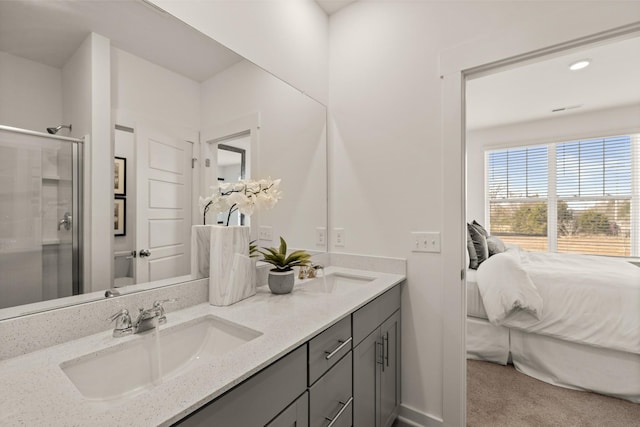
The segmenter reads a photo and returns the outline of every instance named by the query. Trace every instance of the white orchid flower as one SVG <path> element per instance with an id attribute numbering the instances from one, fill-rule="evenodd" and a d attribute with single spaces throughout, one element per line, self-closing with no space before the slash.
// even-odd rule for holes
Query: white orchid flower
<path id="1" fill-rule="evenodd" d="M 282 193 L 279 189 L 281 181 L 280 179 L 273 180 L 270 178 L 257 180 L 244 180 L 234 183 L 223 182 L 211 187 L 213 193 L 209 196 L 204 198 L 200 196 L 199 201 L 201 213 L 208 205 L 208 211 L 219 213 L 223 213 L 235 208 L 241 213 L 248 216 L 261 209 L 271 209 L 282 197 Z"/>

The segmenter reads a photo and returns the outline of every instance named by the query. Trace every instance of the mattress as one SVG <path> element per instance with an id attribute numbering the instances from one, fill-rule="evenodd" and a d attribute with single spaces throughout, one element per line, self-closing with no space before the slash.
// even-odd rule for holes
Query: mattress
<path id="1" fill-rule="evenodd" d="M 466 278 L 467 311 L 467 316 L 469 316 L 484 319 L 488 319 L 486 311 L 480 294 L 476 279 L 476 270 L 469 269 L 468 268 Z"/>

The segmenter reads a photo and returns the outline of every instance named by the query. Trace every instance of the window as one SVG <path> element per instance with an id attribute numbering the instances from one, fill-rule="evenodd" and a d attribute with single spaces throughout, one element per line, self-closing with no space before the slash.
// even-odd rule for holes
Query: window
<path id="1" fill-rule="evenodd" d="M 638 214 L 640 202 L 640 147 L 638 135 L 633 135 L 549 144 L 541 146 L 521 147 L 488 151 L 486 155 L 487 199 L 488 222 L 491 233 L 500 236 L 505 241 L 518 244 L 525 249 L 569 253 L 584 253 L 617 256 L 640 256 L 640 218 Z"/>

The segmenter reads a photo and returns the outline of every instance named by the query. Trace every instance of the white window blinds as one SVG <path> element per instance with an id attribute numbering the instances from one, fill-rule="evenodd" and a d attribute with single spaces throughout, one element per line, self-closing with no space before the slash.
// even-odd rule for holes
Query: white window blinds
<path id="1" fill-rule="evenodd" d="M 547 244 L 548 170 L 548 146 L 538 146 L 492 151 L 488 153 L 488 182 L 489 222 L 492 234 L 500 235 L 505 241 L 518 244 L 532 250 L 548 250 Z"/>
<path id="2" fill-rule="evenodd" d="M 599 254 L 617 256 L 640 256 L 639 242 L 640 226 L 639 210 L 640 160 L 638 135 L 631 135 L 549 144 L 543 146 L 514 148 L 488 151 L 486 156 L 487 176 L 487 196 L 490 232 L 530 250 L 545 250 L 563 252 Z"/>

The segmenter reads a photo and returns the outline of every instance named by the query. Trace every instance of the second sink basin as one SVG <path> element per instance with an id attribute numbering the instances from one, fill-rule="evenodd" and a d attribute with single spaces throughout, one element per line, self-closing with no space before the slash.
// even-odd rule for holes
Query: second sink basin
<path id="1" fill-rule="evenodd" d="M 304 284 L 304 287 L 310 290 L 320 292 L 349 291 L 356 285 L 365 285 L 375 280 L 374 278 L 344 273 L 331 273 L 324 276 L 318 277 Z"/>
<path id="2" fill-rule="evenodd" d="M 160 330 L 153 330 L 137 335 L 132 339 L 119 345 L 74 359 L 61 364 L 61 368 L 85 398 L 102 401 L 112 401 L 133 395 L 144 389 L 176 376 L 200 364 L 207 363 L 220 356 L 261 335 L 260 332 L 211 316 L 204 316 L 187 322 Z"/>

